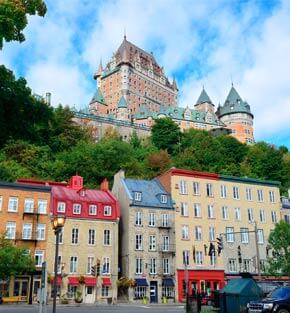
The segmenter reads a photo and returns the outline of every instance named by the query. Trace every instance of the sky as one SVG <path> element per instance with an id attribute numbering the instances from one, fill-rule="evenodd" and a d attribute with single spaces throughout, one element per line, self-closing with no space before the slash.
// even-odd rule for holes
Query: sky
<path id="1" fill-rule="evenodd" d="M 121 43 L 125 32 L 128 40 L 145 50 L 153 53 L 159 65 L 163 66 L 166 74 L 171 79 L 176 78 L 179 89 L 179 106 L 193 108 L 203 86 L 215 105 L 223 104 L 230 89 L 232 82 L 242 98 L 248 102 L 254 115 L 254 133 L 256 141 L 266 141 L 277 146 L 284 145 L 290 148 L 290 0 L 146 0 L 46 0 L 48 11 L 44 18 L 36 16 L 29 17 L 29 23 L 24 32 L 27 41 L 20 44 L 18 42 L 4 43 L 4 47 L 0 54 L 0 63 L 13 70 L 17 77 L 24 76 L 33 92 L 42 95 L 51 91 L 53 105 L 61 104 L 85 108 L 95 92 L 96 85 L 93 76 L 101 59 L 105 65 Z"/>

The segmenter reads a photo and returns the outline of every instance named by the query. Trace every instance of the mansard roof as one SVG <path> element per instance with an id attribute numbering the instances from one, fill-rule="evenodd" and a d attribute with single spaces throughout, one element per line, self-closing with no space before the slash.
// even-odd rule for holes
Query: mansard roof
<path id="1" fill-rule="evenodd" d="M 99 87 L 98 87 L 90 103 L 98 102 L 99 103 L 106 105 L 105 100 Z"/>
<path id="2" fill-rule="evenodd" d="M 204 88 L 203 88 L 201 93 L 196 103 L 196 105 L 204 103 L 209 103 L 213 105 L 213 104 L 207 93 Z"/>
<path id="3" fill-rule="evenodd" d="M 127 106 L 127 102 L 125 98 L 123 97 L 125 96 L 122 96 L 119 101 L 118 104 L 118 108 L 127 108 L 128 104 Z"/>

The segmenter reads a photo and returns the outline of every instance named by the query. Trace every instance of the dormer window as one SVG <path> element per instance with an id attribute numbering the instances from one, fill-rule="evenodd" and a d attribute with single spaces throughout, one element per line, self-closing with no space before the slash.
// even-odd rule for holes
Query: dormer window
<path id="1" fill-rule="evenodd" d="M 161 203 L 167 203 L 167 195 L 161 195 Z"/>
<path id="2" fill-rule="evenodd" d="M 112 214 L 112 207 L 110 206 L 104 206 L 104 216 L 111 216 Z"/>
<path id="3" fill-rule="evenodd" d="M 80 192 L 80 196 L 83 197 L 85 196 L 85 190 L 81 190 Z"/>
<path id="4" fill-rule="evenodd" d="M 81 204 L 73 204 L 73 214 L 80 214 L 81 212 Z"/>
<path id="5" fill-rule="evenodd" d="M 135 201 L 141 201 L 142 197 L 142 193 L 140 192 L 136 192 L 135 191 L 134 196 Z"/>
<path id="6" fill-rule="evenodd" d="M 57 205 L 57 212 L 62 213 L 66 212 L 65 211 L 66 206 L 65 202 L 58 202 Z"/>

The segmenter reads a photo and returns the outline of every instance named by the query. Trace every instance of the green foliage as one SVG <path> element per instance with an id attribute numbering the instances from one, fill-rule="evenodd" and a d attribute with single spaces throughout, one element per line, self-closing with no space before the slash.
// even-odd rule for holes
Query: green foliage
<path id="1" fill-rule="evenodd" d="M 16 246 L 11 243 L 11 241 L 5 239 L 5 235 L 2 234 L 0 238 L 0 280 L 4 280 L 12 276 L 19 275 L 30 272 L 34 270 L 34 260 L 30 256 L 26 254 L 25 248 Z"/>
<path id="2" fill-rule="evenodd" d="M 27 25 L 28 21 L 27 18 L 27 14 L 31 15 L 35 15 L 44 16 L 47 9 L 45 4 L 43 0 L 1 0 L 0 5 L 0 49 L 2 49 L 4 40 L 7 42 L 12 41 L 16 41 L 23 42 L 25 39 L 23 32 L 22 32 Z"/>
<path id="3" fill-rule="evenodd" d="M 273 257 L 268 258 L 269 267 L 267 271 L 272 275 L 284 275 L 288 276 L 290 272 L 290 224 L 282 220 L 275 225 L 275 229 L 271 232 L 268 240 L 271 248 Z"/>

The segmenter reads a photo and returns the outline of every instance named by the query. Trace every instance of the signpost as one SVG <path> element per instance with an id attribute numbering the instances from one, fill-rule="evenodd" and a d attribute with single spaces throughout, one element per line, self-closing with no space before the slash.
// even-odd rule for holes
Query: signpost
<path id="1" fill-rule="evenodd" d="M 46 313 L 47 311 L 47 303 L 46 299 L 47 291 L 47 269 L 46 262 L 43 262 L 42 265 L 41 284 L 41 286 L 39 296 L 39 313 Z"/>

